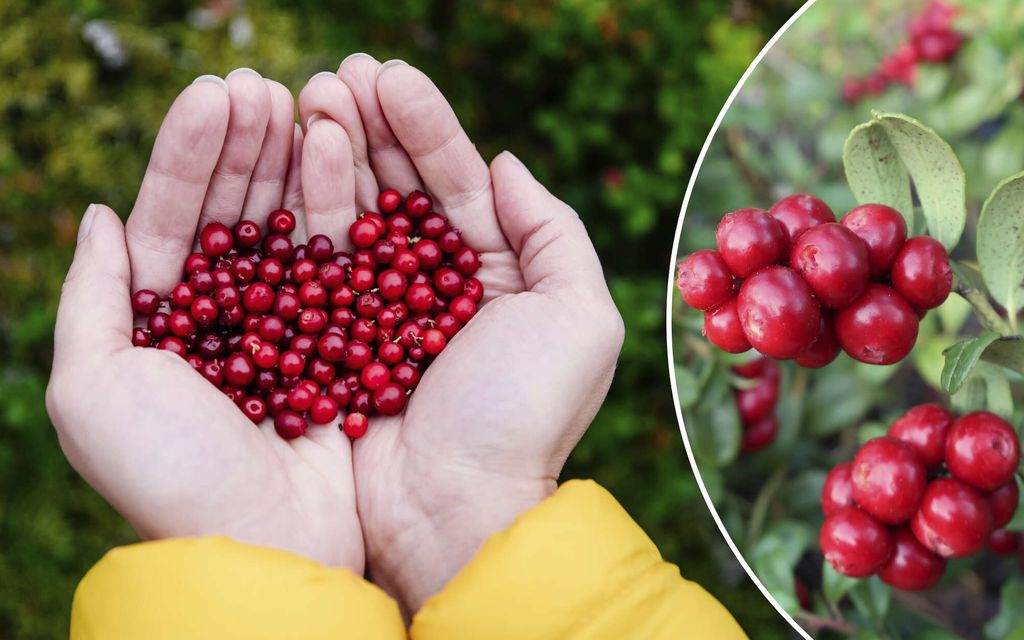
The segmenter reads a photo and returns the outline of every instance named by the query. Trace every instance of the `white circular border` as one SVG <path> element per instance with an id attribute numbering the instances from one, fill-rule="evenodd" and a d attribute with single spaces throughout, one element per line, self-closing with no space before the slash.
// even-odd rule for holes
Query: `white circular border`
<path id="1" fill-rule="evenodd" d="M 736 85 L 718 115 L 698 157 L 685 193 L 675 233 L 669 265 L 666 310 L 666 335 L 669 375 L 674 407 L 687 454 L 701 492 L 714 520 L 728 545 L 743 568 L 760 591 L 785 620 L 806 640 L 814 640 L 780 605 L 755 574 L 739 550 L 723 523 L 711 500 L 701 475 L 685 427 L 679 398 L 675 367 L 673 341 L 673 297 L 675 285 L 675 264 L 679 249 L 684 219 L 698 175 L 710 146 L 732 104 L 750 76 L 768 52 L 786 32 L 817 0 L 808 0 L 763 47 Z"/>

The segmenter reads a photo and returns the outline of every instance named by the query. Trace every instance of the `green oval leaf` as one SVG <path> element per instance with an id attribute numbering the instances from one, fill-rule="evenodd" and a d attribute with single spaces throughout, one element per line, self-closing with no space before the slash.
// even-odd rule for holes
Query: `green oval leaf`
<path id="1" fill-rule="evenodd" d="M 978 337 L 969 338 L 953 345 L 944 351 L 945 361 L 940 379 L 943 390 L 950 395 L 957 393 L 964 383 L 988 346 L 999 339 L 1000 335 L 995 332 L 988 332 Z"/>
<path id="2" fill-rule="evenodd" d="M 984 351 L 982 358 L 986 361 L 1024 374 L 1024 339 L 1018 336 L 1003 338 L 993 343 Z"/>
<path id="3" fill-rule="evenodd" d="M 1024 279 L 1024 172 L 1001 182 L 986 201 L 983 207 L 977 230 L 977 253 L 981 272 L 987 287 L 994 299 L 1007 309 L 1008 316 L 1014 318 L 1020 307 L 1021 284 Z"/>
<path id="4" fill-rule="evenodd" d="M 860 204 L 879 203 L 895 208 L 905 217 L 909 230 L 914 228 L 914 212 L 909 175 L 889 137 L 881 126 L 872 121 L 855 127 L 844 144 L 843 160 L 846 178 L 852 192 Z"/>

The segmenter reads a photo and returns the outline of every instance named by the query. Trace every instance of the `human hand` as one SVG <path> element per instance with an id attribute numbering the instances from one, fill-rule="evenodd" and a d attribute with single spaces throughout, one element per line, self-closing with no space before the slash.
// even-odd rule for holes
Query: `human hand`
<path id="1" fill-rule="evenodd" d="M 327 232 L 335 239 L 348 226 L 335 223 L 343 213 L 336 203 L 352 199 L 352 166 L 343 129 L 329 120 L 314 126 L 304 139 L 294 122 L 294 102 L 287 88 L 241 69 L 224 80 L 205 76 L 181 93 L 162 124 L 138 198 L 126 226 L 105 205 L 92 206 L 82 222 L 75 258 L 64 286 L 57 318 L 54 364 L 46 404 L 67 457 L 80 474 L 126 518 L 143 539 L 183 536 L 226 535 L 241 541 L 283 549 L 362 574 L 364 566 L 363 542 L 356 512 L 350 441 L 336 427 L 312 426 L 304 437 L 286 442 L 276 434 L 270 419 L 255 427 L 228 398 L 171 352 L 131 346 L 132 314 L 129 291 L 148 287 L 163 296 L 180 280 L 184 259 L 193 250 L 197 229 L 214 220 L 232 226 L 240 217 L 263 223 L 270 211 L 284 206 L 293 210 L 311 233 Z"/>

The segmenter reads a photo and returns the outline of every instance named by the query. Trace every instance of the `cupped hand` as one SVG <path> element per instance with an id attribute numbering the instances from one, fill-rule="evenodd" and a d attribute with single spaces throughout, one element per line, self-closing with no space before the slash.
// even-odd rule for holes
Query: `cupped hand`
<path id="1" fill-rule="evenodd" d="M 277 435 L 269 420 L 255 427 L 228 398 L 170 352 L 132 346 L 130 292 L 147 287 L 164 296 L 180 280 L 183 262 L 194 246 L 198 229 L 214 220 L 231 226 L 241 218 L 264 222 L 270 211 L 285 206 L 305 216 L 299 226 L 338 239 L 355 212 L 350 209 L 354 187 L 351 153 L 343 127 L 326 119 L 302 135 L 294 120 L 294 100 L 287 89 L 246 69 L 222 79 L 204 76 L 179 95 L 162 124 L 139 195 L 126 227 L 108 207 L 93 205 L 83 219 L 74 260 L 62 292 L 56 327 L 54 363 L 46 403 L 69 461 L 134 527 L 142 539 L 223 534 L 242 541 L 296 552 L 330 565 L 364 571 L 364 546 L 356 512 L 350 441 L 335 427 L 312 425 L 306 437 L 286 442 Z"/>
<path id="2" fill-rule="evenodd" d="M 407 613 L 414 612 L 468 562 L 489 535 L 507 527 L 517 516 L 551 494 L 565 460 L 605 399 L 623 338 L 623 323 L 610 297 L 598 258 L 576 213 L 548 192 L 514 156 L 504 152 L 488 167 L 462 129 L 451 107 L 425 74 L 397 60 L 381 65 L 365 54 L 344 60 L 337 75 L 316 75 L 300 95 L 300 118 L 326 117 L 342 125 L 349 136 L 356 176 L 354 200 L 358 209 L 374 209 L 378 191 L 389 186 L 403 193 L 422 188 L 434 195 L 436 208 L 461 230 L 465 242 L 481 252 L 482 266 L 477 274 L 486 291 L 482 307 L 425 373 L 402 416 L 372 418 L 368 434 L 353 444 L 357 500 L 364 533 L 370 575 L 402 603 Z"/>

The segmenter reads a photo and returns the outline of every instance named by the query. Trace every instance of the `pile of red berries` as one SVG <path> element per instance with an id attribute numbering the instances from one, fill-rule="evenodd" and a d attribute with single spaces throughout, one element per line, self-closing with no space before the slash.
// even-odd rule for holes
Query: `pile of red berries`
<path id="1" fill-rule="evenodd" d="M 432 211 L 432 198 L 415 190 L 404 199 L 392 188 L 380 193 L 377 212 L 364 212 L 348 229 L 355 253 L 336 251 L 329 237 L 314 234 L 305 244 L 295 244 L 289 236 L 296 228 L 295 215 L 284 209 L 269 214 L 267 236 L 257 223 L 243 219 L 232 228 L 212 222 L 199 233 L 201 250 L 185 259 L 183 280 L 163 300 L 151 289 L 134 292 L 131 305 L 140 320 L 132 338 L 134 346 L 166 349 L 181 356 L 201 375 L 231 398 L 251 421 L 258 424 L 270 415 L 281 438 L 290 439 L 303 435 L 309 423 L 330 424 L 345 412 L 342 428 L 353 439 L 366 434 L 369 416 L 401 414 L 427 366 L 476 312 L 485 290 L 475 275 L 480 266 L 480 256 L 440 214 Z"/>
<path id="2" fill-rule="evenodd" d="M 716 229 L 717 250 L 700 250 L 679 263 L 677 285 L 687 305 L 705 311 L 703 333 L 714 344 L 728 353 L 741 353 L 753 348 L 772 359 L 794 359 L 798 365 L 814 369 L 828 364 L 843 350 L 860 362 L 882 365 L 901 361 L 916 343 L 919 321 L 925 312 L 943 303 L 950 292 L 953 275 L 944 246 L 926 235 L 908 239 L 906 223 L 899 211 L 876 203 L 853 208 L 837 224 L 832 210 L 817 197 L 796 194 L 780 200 L 769 211 L 747 208 L 726 215 Z"/>
<path id="3" fill-rule="evenodd" d="M 959 8 L 940 0 L 933 0 L 923 11 L 911 19 L 907 28 L 907 40 L 882 60 L 878 68 L 866 77 L 844 79 L 842 87 L 842 98 L 849 103 L 857 103 L 868 95 L 881 95 L 893 84 L 903 84 L 909 87 L 914 85 L 917 66 L 920 62 L 940 63 L 950 60 L 958 53 L 963 43 L 963 36 L 952 28 L 952 22 Z"/>
<path id="4" fill-rule="evenodd" d="M 778 428 L 778 422 L 774 412 L 778 400 L 780 371 L 776 362 L 766 358 L 757 358 L 744 364 L 734 366 L 733 371 L 736 375 L 752 382 L 735 390 L 734 395 L 743 430 L 741 450 L 747 453 L 763 449 L 774 441 Z"/>
<path id="5" fill-rule="evenodd" d="M 943 406 L 927 404 L 912 408 L 892 424 L 886 436 L 864 443 L 851 463 L 840 464 L 829 472 L 822 493 L 822 508 L 826 517 L 819 539 L 826 560 L 841 574 L 861 578 L 877 573 L 884 582 L 903 590 L 921 590 L 936 584 L 945 570 L 946 559 L 970 556 L 989 544 L 1003 545 L 1008 534 L 1000 531 L 1012 519 L 1018 504 L 1018 486 L 1014 477 L 1020 457 L 1018 436 L 1009 423 L 994 414 L 978 410 L 957 418 Z"/>

